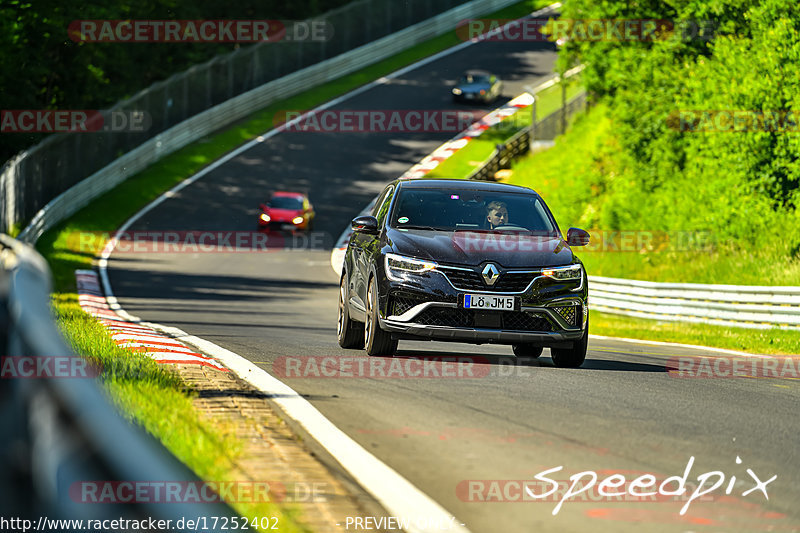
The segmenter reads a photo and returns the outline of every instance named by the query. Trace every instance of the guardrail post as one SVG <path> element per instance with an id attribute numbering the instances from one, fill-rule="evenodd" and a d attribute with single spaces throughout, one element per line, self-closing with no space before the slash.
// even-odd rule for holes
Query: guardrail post
<path id="1" fill-rule="evenodd" d="M 531 117 L 531 122 L 529 140 L 529 151 L 532 151 L 533 149 L 534 142 L 536 138 L 537 111 L 537 98 L 536 94 L 532 94 Z"/>
<path id="2" fill-rule="evenodd" d="M 567 108 L 566 93 L 567 95 L 566 86 L 566 79 L 562 77 L 560 81 L 561 87 L 561 130 L 560 134 L 562 135 L 566 132 L 567 126 Z"/>

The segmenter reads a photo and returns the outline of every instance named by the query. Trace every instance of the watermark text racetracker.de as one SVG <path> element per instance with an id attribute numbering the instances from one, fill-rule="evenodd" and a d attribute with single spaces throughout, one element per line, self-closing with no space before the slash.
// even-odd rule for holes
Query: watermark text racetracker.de
<path id="1" fill-rule="evenodd" d="M 753 378 L 776 379 L 800 379 L 800 357 L 784 356 L 742 356 L 738 357 L 716 356 L 673 356 L 668 361 L 666 367 L 670 376 L 677 378 Z"/>
<path id="2" fill-rule="evenodd" d="M 328 21 L 319 19 L 302 21 L 276 20 L 259 19 L 255 20 L 167 20 L 128 19 L 124 20 L 76 20 L 71 22 L 68 28 L 69 38 L 76 42 L 123 43 L 253 43 L 286 41 L 327 42 L 334 36 L 334 27 Z"/>
<path id="3" fill-rule="evenodd" d="M 157 231 L 128 231 L 117 234 L 114 249 L 116 253 L 256 253 L 286 251 L 316 250 L 330 248 L 332 244 L 332 236 L 324 232 L 297 232 L 293 233 L 256 231 L 178 231 L 161 230 Z M 74 250 L 91 253 L 100 249 L 115 235 L 108 232 L 74 232 L 68 236 L 68 246 Z"/>
<path id="4" fill-rule="evenodd" d="M 333 487 L 324 482 L 301 482 L 289 483 L 271 480 L 263 481 L 199 481 L 130 480 L 122 481 L 114 480 L 102 481 L 75 481 L 69 488 L 69 496 L 73 502 L 81 504 L 174 504 L 197 503 L 261 503 L 272 502 L 295 503 L 313 503 L 326 502 L 336 497 Z"/>
<path id="5" fill-rule="evenodd" d="M 415 357 L 371 358 L 356 356 L 279 356 L 272 362 L 272 372 L 280 378 L 329 379 L 349 379 L 358 378 L 381 379 L 472 379 L 492 377 L 530 377 L 535 375 L 536 368 L 529 366 L 524 358 L 472 356 L 433 356 Z"/>
<path id="6" fill-rule="evenodd" d="M 97 378 L 102 372 L 102 367 L 97 363 L 78 356 L 35 356 L 0 356 L 0 379 L 36 379 L 55 378 L 59 379 L 66 378 Z"/>
<path id="7" fill-rule="evenodd" d="M 283 125 L 286 131 L 314 133 L 379 133 L 460 132 L 466 129 L 486 113 L 480 110 L 426 109 L 422 110 L 390 109 L 330 109 L 321 111 L 291 110 L 279 111 L 273 118 L 273 124 L 277 127 Z"/>
<path id="8" fill-rule="evenodd" d="M 202 531 L 216 532 L 221 531 L 252 530 L 280 530 L 280 518 L 272 516 L 245 517 L 241 516 L 217 516 L 211 515 L 165 519 L 149 517 L 142 517 L 134 519 L 126 518 L 79 519 L 52 518 L 45 516 L 40 516 L 35 520 L 28 518 L 0 516 L 0 532 L 24 532 L 33 531 L 53 533 L 62 531 L 67 532 L 86 531 L 96 533 L 100 532 L 123 531 L 137 532 L 144 531 L 192 531 L 198 533 Z"/>
<path id="9" fill-rule="evenodd" d="M 85 133 L 108 132 L 116 133 L 133 132 L 143 132 L 149 130 L 152 124 L 152 116 L 146 111 L 133 110 L 129 111 L 117 110 L 64 110 L 25 109 L 21 110 L 0 110 L 0 132 L 7 133 Z"/>
<path id="10" fill-rule="evenodd" d="M 768 110 L 727 109 L 723 110 L 679 110 L 671 112 L 666 119 L 667 124 L 671 129 L 687 133 L 738 133 L 761 132 L 788 133 L 800 133 L 800 111 L 794 110 Z"/>
<path id="11" fill-rule="evenodd" d="M 682 516 L 687 512 L 693 502 L 712 499 L 718 489 L 722 489 L 725 495 L 731 495 L 739 480 L 738 487 L 747 486 L 741 493 L 742 498 L 754 493 L 762 495 L 765 500 L 769 500 L 767 486 L 776 479 L 776 474 L 765 480 L 750 468 L 745 469 L 746 476 L 739 478 L 735 475 L 727 476 L 723 471 L 712 471 L 699 474 L 691 481 L 690 475 L 696 458 L 691 455 L 682 475 L 675 475 L 659 480 L 654 474 L 643 474 L 629 481 L 624 474 L 615 473 L 601 479 L 597 472 L 591 470 L 579 472 L 569 476 L 569 482 L 552 478 L 552 474 L 563 470 L 563 465 L 538 472 L 532 480 L 465 480 L 459 483 L 456 489 L 457 495 L 464 502 L 529 502 L 544 501 L 557 502 L 551 514 L 557 515 L 566 501 L 680 501 L 685 502 L 678 513 Z M 742 459 L 736 456 L 735 465 L 742 465 Z"/>
<path id="12" fill-rule="evenodd" d="M 710 20 L 687 20 L 681 21 L 662 19 L 561 19 L 469 19 L 461 21 L 456 29 L 456 33 L 462 41 L 476 40 L 494 42 L 648 42 L 671 40 L 689 41 L 710 40 L 715 35 L 716 23 Z"/>
<path id="13" fill-rule="evenodd" d="M 711 252 L 717 244 L 714 233 L 707 231 L 617 230 L 593 229 L 588 231 L 590 236 L 588 244 L 582 248 L 582 252 L 624 252 L 643 253 L 666 252 Z M 559 242 L 561 237 L 557 232 L 543 231 L 529 231 L 523 228 L 519 231 L 457 231 L 453 233 L 452 242 L 454 248 L 468 252 L 514 252 L 525 253 L 551 251 L 555 243 Z"/>

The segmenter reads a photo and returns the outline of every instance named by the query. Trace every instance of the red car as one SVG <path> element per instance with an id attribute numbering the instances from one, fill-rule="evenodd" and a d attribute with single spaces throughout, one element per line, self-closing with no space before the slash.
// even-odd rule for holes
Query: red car
<path id="1" fill-rule="evenodd" d="M 312 229 L 315 212 L 306 194 L 295 192 L 278 191 L 272 194 L 266 204 L 261 204 L 262 212 L 259 217 L 259 227 L 267 229 L 296 230 L 308 231 Z"/>

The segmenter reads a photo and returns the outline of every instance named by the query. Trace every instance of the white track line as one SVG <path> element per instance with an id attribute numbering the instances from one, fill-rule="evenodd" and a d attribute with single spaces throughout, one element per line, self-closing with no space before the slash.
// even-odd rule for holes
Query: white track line
<path id="1" fill-rule="evenodd" d="M 180 330 L 148 322 L 149 327 L 180 337 L 200 350 L 216 357 L 240 377 L 263 392 L 274 395 L 273 401 L 298 423 L 344 467 L 362 487 L 374 496 L 393 516 L 420 517 L 433 522 L 450 523 L 451 514 L 395 471 L 383 463 L 340 430 L 295 391 L 239 355 L 198 337 L 190 336 Z M 100 254 L 98 269 L 109 307 L 122 317 L 133 322 L 142 322 L 139 318 L 129 314 L 121 306 L 113 293 L 107 272 L 108 259 L 116 246 L 120 235 L 144 215 L 183 189 L 254 146 L 282 132 L 288 127 L 304 119 L 307 113 L 279 127 L 271 130 L 227 154 L 163 194 L 131 217 L 118 229 Z M 387 81 L 472 45 L 477 41 L 468 41 L 419 61 L 319 106 L 308 113 L 317 112 L 336 105 Z M 557 9 L 561 4 L 554 4 L 531 14 L 532 16 L 543 15 Z M 467 533 L 468 529 L 457 521 L 447 531 Z M 413 521 L 409 532 L 424 532 Z"/>
<path id="2" fill-rule="evenodd" d="M 756 354 L 732 350 L 705 346 L 670 342 L 626 338 L 614 337 L 590 334 L 590 338 L 601 340 L 619 341 L 638 344 L 671 347 L 679 347 L 720 353 L 732 355 L 751 357 L 773 357 L 773 356 L 762 354 Z"/>

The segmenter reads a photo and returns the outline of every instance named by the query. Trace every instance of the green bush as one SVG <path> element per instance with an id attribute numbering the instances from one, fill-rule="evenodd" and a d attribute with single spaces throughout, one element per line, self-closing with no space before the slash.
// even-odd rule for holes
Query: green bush
<path id="1" fill-rule="evenodd" d="M 800 133 L 793 131 L 704 131 L 703 123 L 681 120 L 681 111 L 800 112 L 800 79 L 796 69 L 800 61 L 800 3 L 781 0 L 691 0 L 678 3 L 570 0 L 563 9 L 562 19 L 663 19 L 675 21 L 677 27 L 688 27 L 689 21 L 714 29 L 709 38 L 681 38 L 677 33 L 650 41 L 592 41 L 573 38 L 567 43 L 559 60 L 562 70 L 578 62 L 587 64 L 583 79 L 593 98 L 609 107 L 596 116 L 608 122 L 591 129 L 604 139 L 583 137 L 584 149 L 602 149 L 592 169 L 583 168 L 581 177 L 563 173 L 575 185 L 558 193 L 570 195 L 582 212 L 568 214 L 585 225 L 612 229 L 711 231 L 720 247 L 737 250 L 772 250 L 789 259 L 800 256 L 800 191 Z M 700 131 L 685 131 L 693 126 Z"/>

